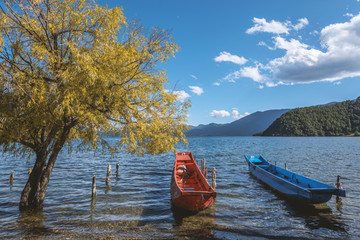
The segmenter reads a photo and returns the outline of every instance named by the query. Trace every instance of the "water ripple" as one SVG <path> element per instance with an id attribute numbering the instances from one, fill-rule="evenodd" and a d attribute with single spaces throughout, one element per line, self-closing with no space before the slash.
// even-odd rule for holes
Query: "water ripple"
<path id="1" fill-rule="evenodd" d="M 169 153 L 153 156 L 134 156 L 123 153 L 112 155 L 108 153 L 69 153 L 65 151 L 61 153 L 55 165 L 42 212 L 18 212 L 18 203 L 22 189 L 27 180 L 27 172 L 34 162 L 33 158 L 28 160 L 4 154 L 0 157 L 0 238 L 21 238 L 60 239 L 69 238 L 162 239 L 196 239 L 200 238 L 227 239 L 360 239 L 360 179 L 358 175 L 360 171 L 360 138 L 278 138 L 256 137 L 219 137 L 197 138 L 189 138 L 189 146 L 178 146 L 180 151 L 192 151 L 198 161 L 205 158 L 210 177 L 212 167 L 216 168 L 218 197 L 212 207 L 190 216 L 172 208 L 170 197 L 170 180 L 175 154 Z M 342 176 L 342 181 L 348 196 L 337 203 L 334 198 L 325 204 L 305 206 L 290 202 L 259 182 L 249 174 L 243 154 L 262 154 L 269 160 L 279 166 L 286 164 L 290 170 L 324 182 L 333 185 L 338 174 Z M 91 202 L 91 181 L 95 174 L 97 178 L 97 195 L 95 201 Z M 109 188 L 105 184 L 106 170 L 108 163 L 113 167 Z M 8 181 L 11 170 L 15 170 L 15 179 L 12 185 Z M 116 163 L 120 163 L 119 176 L 115 176 Z M 115 138 L 108 141 L 116 142 Z"/>

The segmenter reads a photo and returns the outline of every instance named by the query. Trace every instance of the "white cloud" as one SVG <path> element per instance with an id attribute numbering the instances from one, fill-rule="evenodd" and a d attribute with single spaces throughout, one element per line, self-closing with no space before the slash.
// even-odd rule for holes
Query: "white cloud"
<path id="1" fill-rule="evenodd" d="M 176 96 L 177 96 L 177 100 L 181 102 L 184 102 L 186 98 L 188 98 L 191 96 L 183 90 L 179 90 L 181 91 L 172 91 L 172 94 Z"/>
<path id="2" fill-rule="evenodd" d="M 293 26 L 293 29 L 297 31 L 303 28 L 307 25 L 309 24 L 309 22 L 307 18 L 303 18 L 298 20 L 299 23 Z"/>
<path id="3" fill-rule="evenodd" d="M 257 44 L 260 46 L 264 46 L 268 47 L 268 45 L 263 41 L 262 41 Z"/>
<path id="4" fill-rule="evenodd" d="M 289 21 L 281 22 L 273 20 L 269 22 L 267 22 L 267 20 L 263 18 L 258 18 L 254 17 L 253 20 L 254 26 L 246 30 L 247 35 L 248 34 L 253 34 L 257 32 L 263 32 L 277 34 L 289 34 L 289 31 L 293 30 L 297 31 L 303 28 L 310 23 L 307 18 L 304 18 L 298 19 L 298 23 L 294 25 Z"/>
<path id="5" fill-rule="evenodd" d="M 233 72 L 229 74 L 223 78 L 223 81 L 234 82 L 234 83 L 239 79 L 243 77 L 245 78 L 249 78 L 256 82 L 263 84 L 264 84 L 269 87 L 273 87 L 283 83 L 281 82 L 275 83 L 265 75 L 261 74 L 259 68 L 266 68 L 259 64 L 258 66 L 252 67 L 245 67 L 241 69 L 238 71 Z"/>
<path id="6" fill-rule="evenodd" d="M 230 115 L 230 113 L 228 111 L 224 110 L 213 110 L 210 114 L 210 116 L 217 118 L 229 117 Z"/>
<path id="7" fill-rule="evenodd" d="M 189 86 L 189 87 L 193 93 L 194 93 L 200 96 L 204 91 L 203 90 L 203 89 L 197 86 Z"/>
<path id="8" fill-rule="evenodd" d="M 360 65 L 359 61 L 360 57 L 360 15 L 357 15 L 348 22 L 329 25 L 321 30 L 320 35 L 321 44 L 325 51 L 321 51 L 300 43 L 292 44 L 288 40 L 282 47 L 288 51 L 283 57 L 272 60 L 268 65 L 273 69 L 274 77 L 282 81 L 289 82 L 304 82 L 327 81 L 334 81 L 349 77 L 353 77 L 360 76 Z"/>
<path id="9" fill-rule="evenodd" d="M 290 29 L 288 27 L 288 22 L 286 22 L 284 23 L 272 20 L 269 22 L 265 21 L 267 20 L 263 18 L 260 18 L 262 19 L 254 17 L 253 20 L 253 21 L 255 25 L 246 31 L 247 34 L 252 34 L 258 32 L 264 32 L 278 34 L 284 34 L 282 33 L 288 34 Z"/>
<path id="10" fill-rule="evenodd" d="M 317 30 L 316 30 L 313 31 L 308 34 L 315 36 L 320 34 L 319 33 Z"/>
<path id="11" fill-rule="evenodd" d="M 258 67 L 245 67 L 241 69 L 240 72 L 241 77 L 245 77 L 253 79 L 253 81 L 261 83 L 264 82 L 265 78 L 265 77 L 260 74 Z"/>
<path id="12" fill-rule="evenodd" d="M 190 74 L 191 77 L 196 80 L 199 79 L 194 75 Z"/>
<path id="13" fill-rule="evenodd" d="M 260 46 L 264 46 L 271 50 L 277 50 L 273 47 L 271 47 L 263 41 L 262 41 L 257 44 Z"/>
<path id="14" fill-rule="evenodd" d="M 242 116 L 236 108 L 233 108 L 232 113 L 232 118 L 236 119 L 240 119 L 249 115 L 251 114 L 247 112 L 245 112 Z"/>
<path id="15" fill-rule="evenodd" d="M 233 55 L 227 52 L 224 51 L 220 53 L 220 55 L 214 58 L 215 62 L 231 62 L 236 64 L 241 65 L 245 64 L 247 61 L 248 60 L 243 57 L 240 57 L 236 55 Z"/>
<path id="16" fill-rule="evenodd" d="M 279 36 L 276 37 L 273 37 L 273 40 L 274 46 L 270 46 L 266 44 L 266 43 L 262 41 L 257 44 L 260 46 L 264 46 L 268 48 L 270 50 L 284 49 L 285 50 L 295 50 L 301 48 L 306 48 L 309 46 L 305 44 L 300 42 L 299 40 L 294 39 L 290 39 L 290 41 L 288 41 L 284 38 Z"/>
<path id="17" fill-rule="evenodd" d="M 224 81 L 232 82 L 235 83 L 237 79 L 239 79 L 241 77 L 241 73 L 240 71 L 237 71 L 233 72 L 229 74 L 222 79 Z"/>
<path id="18" fill-rule="evenodd" d="M 299 49 L 304 49 L 308 47 L 308 45 L 304 44 L 299 41 L 294 39 L 290 39 L 290 41 L 288 41 L 285 39 L 279 36 L 274 38 L 275 42 L 275 49 L 278 49 L 276 48 L 287 50 L 291 52 L 293 51 L 297 51 Z"/>

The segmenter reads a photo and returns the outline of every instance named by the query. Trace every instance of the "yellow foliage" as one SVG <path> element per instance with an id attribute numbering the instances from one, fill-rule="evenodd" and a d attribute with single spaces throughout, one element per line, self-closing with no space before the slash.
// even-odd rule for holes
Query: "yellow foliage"
<path id="1" fill-rule="evenodd" d="M 155 28 L 147 32 L 140 26 L 127 22 L 121 8 L 110 9 L 96 5 L 91 0 L 65 0 L 37 1 L 6 0 L 0 18 L 0 144 L 3 150 L 14 150 L 18 143 L 35 152 L 44 150 L 49 151 L 63 134 L 67 133 L 67 142 L 80 137 L 84 146 L 97 148 L 99 143 L 105 143 L 97 133 L 112 131 L 120 135 L 119 145 L 114 150 L 125 148 L 128 152 L 149 153 L 156 153 L 173 150 L 179 141 L 186 142 L 184 134 L 187 110 L 190 104 L 177 102 L 175 97 L 165 89 L 167 78 L 165 71 L 156 69 L 156 64 L 166 62 L 178 49 L 168 32 Z M 64 129 L 70 129 L 69 133 Z"/>

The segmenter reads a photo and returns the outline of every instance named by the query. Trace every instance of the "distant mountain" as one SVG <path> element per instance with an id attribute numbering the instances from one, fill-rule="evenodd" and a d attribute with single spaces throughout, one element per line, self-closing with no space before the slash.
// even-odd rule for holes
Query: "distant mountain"
<path id="1" fill-rule="evenodd" d="M 279 110 L 270 110 L 262 112 L 256 112 L 240 119 L 227 124 L 217 124 L 213 123 L 205 125 L 202 124 L 187 131 L 186 134 L 188 136 L 251 136 L 266 129 L 278 118 L 283 114 L 289 111 L 291 109 L 281 109 Z"/>
<path id="2" fill-rule="evenodd" d="M 347 101 L 325 105 L 293 109 L 284 114 L 273 123 L 263 132 L 263 136 L 329 136 L 360 135 L 360 97 L 353 101 Z"/>

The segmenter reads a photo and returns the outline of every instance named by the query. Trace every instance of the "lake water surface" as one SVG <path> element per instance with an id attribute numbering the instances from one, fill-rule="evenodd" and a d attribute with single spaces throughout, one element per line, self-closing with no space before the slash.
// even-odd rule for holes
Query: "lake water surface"
<path id="1" fill-rule="evenodd" d="M 123 153 L 113 155 L 109 153 L 77 152 L 69 153 L 65 150 L 59 156 L 55 165 L 48 189 L 43 211 L 34 213 L 19 213 L 18 206 L 21 192 L 27 180 L 28 169 L 33 167 L 34 160 L 0 154 L 0 239 L 51 239 L 77 239 L 81 238 L 94 239 L 199 239 L 203 238 L 224 239 L 360 239 L 360 138 L 353 137 L 298 137 L 294 138 L 260 137 L 188 137 L 189 146 L 178 146 L 179 151 L 192 151 L 197 160 L 205 159 L 210 174 L 212 167 L 216 168 L 218 195 L 213 206 L 194 215 L 185 215 L 172 208 L 170 197 L 170 180 L 175 154 L 169 153 L 153 156 L 136 156 Z M 283 167 L 285 162 L 290 170 L 334 186 L 337 175 L 341 175 L 343 186 L 348 196 L 337 203 L 334 196 L 327 204 L 301 205 L 290 202 L 262 184 L 249 174 L 243 154 L 261 154 L 273 163 Z M 91 202 L 91 185 L 94 174 L 97 178 L 97 201 Z M 106 168 L 109 163 L 112 167 L 112 174 L 109 188 L 105 186 Z M 12 185 L 8 181 L 11 170 L 15 170 L 15 178 Z M 119 177 L 114 176 L 116 163 L 120 164 Z M 117 138 L 112 138 L 108 141 L 115 142 Z"/>

